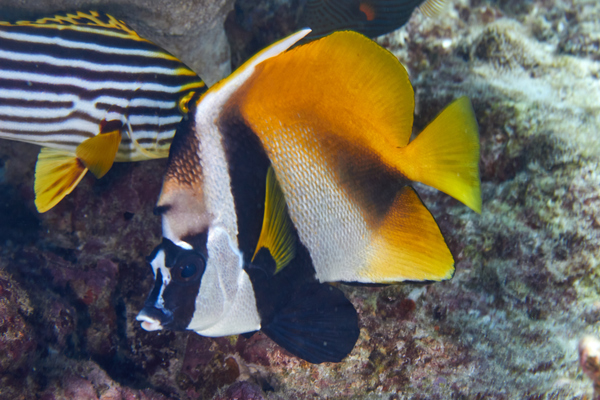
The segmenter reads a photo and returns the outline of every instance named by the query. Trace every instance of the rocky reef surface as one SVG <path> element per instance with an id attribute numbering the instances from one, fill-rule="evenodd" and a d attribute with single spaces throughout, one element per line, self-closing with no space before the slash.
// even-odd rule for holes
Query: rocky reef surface
<path id="1" fill-rule="evenodd" d="M 118 164 L 100 181 L 88 175 L 70 196 L 49 212 L 38 215 L 33 204 L 33 175 L 37 147 L 3 140 L 0 147 L 0 399 L 387 399 L 590 399 L 593 384 L 579 369 L 577 343 L 583 335 L 599 335 L 600 321 L 600 40 L 600 4 L 595 0 L 455 0 L 439 18 L 425 18 L 418 11 L 404 28 L 377 39 L 406 65 L 416 91 L 415 134 L 453 99 L 462 95 L 471 97 L 480 127 L 483 212 L 479 216 L 444 194 L 420 185 L 417 189 L 437 220 L 457 261 L 455 277 L 450 281 L 429 285 L 407 284 L 381 288 L 341 286 L 359 311 L 361 335 L 353 352 L 342 363 L 312 365 L 293 357 L 260 333 L 250 337 L 204 338 L 192 333 L 144 332 L 134 320 L 153 281 L 145 258 L 160 239 L 160 219 L 151 213 L 160 188 L 164 161 Z M 261 1 L 253 9 L 240 0 L 227 23 L 234 64 L 269 40 L 293 30 L 295 2 Z M 186 26 L 193 26 L 205 2 L 186 3 L 187 13 L 177 1 L 163 1 L 164 15 L 128 13 L 126 4 L 113 1 L 105 9 L 147 27 L 144 33 L 193 66 L 195 54 L 185 45 L 169 47 L 159 40 Z M 72 3 L 57 1 L 37 3 L 24 0 L 11 6 L 16 14 L 30 12 L 34 3 L 54 12 L 78 7 L 102 9 L 104 2 Z M 248 21 L 261 28 L 261 39 Z"/>

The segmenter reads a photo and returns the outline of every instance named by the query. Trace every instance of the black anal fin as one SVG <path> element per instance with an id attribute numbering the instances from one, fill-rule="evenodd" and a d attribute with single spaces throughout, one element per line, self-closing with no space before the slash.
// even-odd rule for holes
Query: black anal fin
<path id="1" fill-rule="evenodd" d="M 351 352 L 359 336 L 358 319 L 356 311 L 352 304 L 339 289 L 327 284 L 315 283 L 306 284 L 296 290 L 290 301 L 277 312 L 271 320 L 262 327 L 263 332 L 274 341 L 291 353 L 312 363 L 333 362 L 339 362 Z"/>

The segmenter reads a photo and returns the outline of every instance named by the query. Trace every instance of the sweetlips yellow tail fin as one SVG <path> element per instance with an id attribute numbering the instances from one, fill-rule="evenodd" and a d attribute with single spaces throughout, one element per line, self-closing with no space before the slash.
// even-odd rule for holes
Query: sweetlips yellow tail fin
<path id="1" fill-rule="evenodd" d="M 118 150 L 121 139 L 120 129 L 108 132 L 99 134 L 91 138 L 87 139 L 78 146 L 76 150 L 76 155 L 97 178 L 104 176 L 111 168 Z"/>
<path id="2" fill-rule="evenodd" d="M 454 275 L 454 259 L 447 246 L 439 228 L 433 217 L 410 186 L 405 186 L 399 192 L 388 214 L 373 235 L 373 241 L 370 247 L 367 265 L 360 273 L 366 282 L 389 283 L 409 280 L 418 281 L 437 281 L 449 279 Z"/>
<path id="3" fill-rule="evenodd" d="M 43 213 L 51 209 L 67 195 L 72 192 L 88 170 L 82 162 L 74 155 L 70 152 L 48 148 L 42 148 L 38 156 L 38 160 L 36 165 L 34 189 L 36 197 L 35 204 L 39 212 Z"/>
<path id="4" fill-rule="evenodd" d="M 121 139 L 120 129 L 110 132 L 102 133 L 86 140 L 77 147 L 75 154 L 67 151 L 48 148 L 41 148 L 36 166 L 34 189 L 36 196 L 35 203 L 40 214 L 49 210 L 67 195 L 72 192 L 89 169 L 97 178 L 102 177 L 112 167 Z"/>
<path id="5" fill-rule="evenodd" d="M 445 108 L 408 146 L 400 148 L 400 154 L 398 158 L 402 164 L 400 169 L 410 180 L 418 181 L 433 187 L 457 199 L 478 213 L 481 213 L 481 199 L 480 180 L 478 164 L 480 155 L 480 149 L 478 127 L 470 101 L 467 97 L 461 97 Z"/>

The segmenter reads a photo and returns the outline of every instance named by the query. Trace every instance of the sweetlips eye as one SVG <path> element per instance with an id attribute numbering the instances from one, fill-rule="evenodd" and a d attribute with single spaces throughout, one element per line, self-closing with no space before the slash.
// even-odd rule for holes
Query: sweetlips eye
<path id="1" fill-rule="evenodd" d="M 183 282 L 188 282 L 193 281 L 203 274 L 205 266 L 205 262 L 204 257 L 196 253 L 194 253 L 178 259 L 176 264 L 171 270 L 171 276 L 176 280 Z"/>

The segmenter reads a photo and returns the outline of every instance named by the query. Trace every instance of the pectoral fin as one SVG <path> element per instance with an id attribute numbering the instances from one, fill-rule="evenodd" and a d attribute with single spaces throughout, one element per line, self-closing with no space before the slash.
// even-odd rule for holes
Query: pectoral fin
<path id="1" fill-rule="evenodd" d="M 293 258 L 295 254 L 295 242 L 292 232 L 292 223 L 287 213 L 285 199 L 282 191 L 277 181 L 273 168 L 269 167 L 267 178 L 265 204 L 264 217 L 261 232 L 252 260 L 252 262 L 261 248 L 268 249 L 276 264 L 275 274 L 285 267 Z"/>
<path id="2" fill-rule="evenodd" d="M 119 129 L 108 132 L 99 134 L 82 142 L 76 149 L 76 155 L 97 178 L 104 176 L 111 168 L 118 150 L 121 139 L 121 133 Z"/>
<path id="3" fill-rule="evenodd" d="M 38 156 L 38 160 L 36 165 L 34 189 L 36 196 L 35 203 L 38 210 L 41 213 L 48 211 L 64 198 L 67 194 L 71 193 L 86 173 L 88 169 L 76 156 L 71 153 L 66 151 L 48 148 L 42 148 Z"/>

